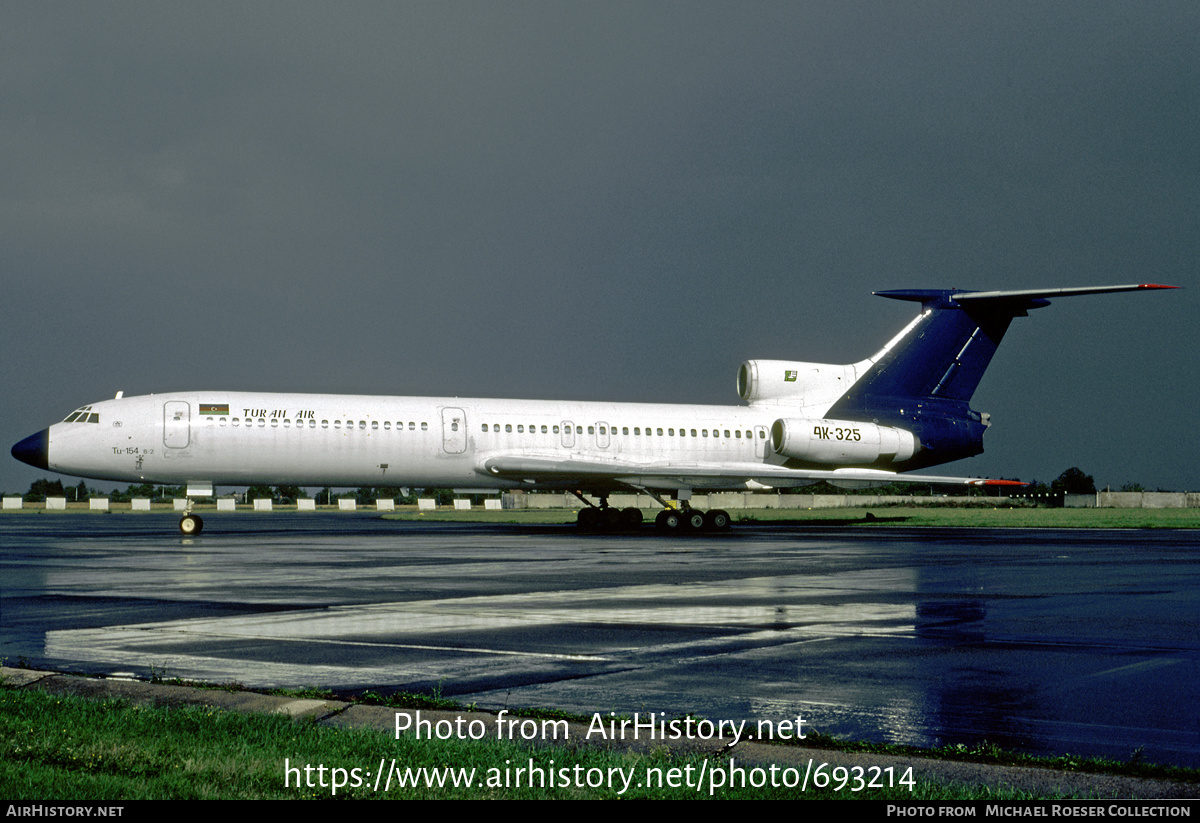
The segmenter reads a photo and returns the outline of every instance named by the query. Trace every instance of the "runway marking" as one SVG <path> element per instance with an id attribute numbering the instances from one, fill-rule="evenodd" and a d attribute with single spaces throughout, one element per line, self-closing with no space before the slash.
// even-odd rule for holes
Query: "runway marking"
<path id="1" fill-rule="evenodd" d="M 1092 678 L 1107 677 L 1119 674 L 1123 675 L 1137 672 L 1138 673 L 1150 670 L 1176 665 L 1183 661 L 1168 659 L 1163 660 L 1152 660 L 1139 662 L 1113 668 L 1097 672 L 1087 676 L 1087 678 Z"/>
<path id="2" fill-rule="evenodd" d="M 508 658 L 515 662 L 487 672 L 498 679 L 531 676 L 544 682 L 611 674 L 621 662 L 639 668 L 668 659 L 682 663 L 763 648 L 828 641 L 849 636 L 911 636 L 916 619 L 914 606 L 862 602 L 860 596 L 874 585 L 841 586 L 827 577 L 796 575 L 788 577 L 748 578 L 736 583 L 635 584 L 601 589 L 523 592 L 517 594 L 407 601 L 191 619 L 48 632 L 45 638 L 47 654 L 123 667 L 152 665 L 170 670 L 174 676 L 204 678 L 213 670 L 258 684 L 268 677 L 276 683 L 315 682 L 334 684 L 371 682 L 390 683 L 478 677 L 478 657 Z M 404 641 L 425 640 L 439 633 L 455 637 L 513 629 L 535 630 L 587 624 L 612 628 L 616 639 L 593 653 Z M 312 665 L 309 656 L 295 654 L 296 645 L 389 650 L 397 653 L 381 665 L 363 665 L 360 658 L 341 665 Z M 713 631 L 699 638 L 692 631 L 680 642 L 645 643 L 641 634 L 621 643 L 625 626 L 645 626 L 657 634 L 700 627 Z M 232 646 L 223 657 L 195 648 L 199 644 Z M 554 663 L 593 666 L 592 672 L 564 671 Z M 437 657 L 415 661 L 399 656 L 408 651 Z M 246 644 L 277 644 L 261 651 Z M 881 587 L 892 585 L 883 576 L 876 583 Z M 530 661 L 522 671 L 517 661 Z"/>

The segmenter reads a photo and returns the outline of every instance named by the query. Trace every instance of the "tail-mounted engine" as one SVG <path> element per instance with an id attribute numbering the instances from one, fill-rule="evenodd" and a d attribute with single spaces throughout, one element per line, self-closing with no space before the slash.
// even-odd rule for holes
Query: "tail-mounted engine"
<path id="1" fill-rule="evenodd" d="M 777 419 L 771 427 L 771 445 L 776 454 L 816 463 L 849 464 L 899 463 L 908 460 L 920 449 L 920 443 L 916 435 L 902 429 L 863 422 L 825 419 Z"/>
<path id="2" fill-rule="evenodd" d="M 740 365 L 737 377 L 737 388 L 739 396 L 750 404 L 757 404 L 802 406 L 823 404 L 827 407 L 845 393 L 855 383 L 855 366 L 776 360 L 749 360 Z"/>

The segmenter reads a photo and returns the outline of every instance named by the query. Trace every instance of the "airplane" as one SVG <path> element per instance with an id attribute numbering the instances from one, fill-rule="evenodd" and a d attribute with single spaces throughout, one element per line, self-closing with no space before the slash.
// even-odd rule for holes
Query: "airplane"
<path id="1" fill-rule="evenodd" d="M 608 495 L 621 491 L 647 493 L 663 506 L 655 524 L 668 532 L 728 529 L 728 512 L 690 508 L 692 491 L 742 491 L 807 485 L 823 480 L 843 485 L 905 481 L 929 484 L 1024 485 L 1017 481 L 906 473 L 979 454 L 990 417 L 970 408 L 970 399 L 1011 321 L 1062 296 L 1177 288 L 1159 283 L 1041 290 L 981 291 L 921 289 L 873 292 L 879 296 L 922 304 L 919 315 L 871 357 L 848 365 L 752 359 L 739 366 L 736 383 L 742 406 L 207 391 L 124 397 L 89 404 L 11 447 L 14 458 L 46 471 L 104 480 L 186 485 L 189 507 L 179 522 L 182 534 L 199 534 L 204 521 L 191 511 L 191 498 L 212 496 L 215 485 L 379 486 L 450 487 L 465 494 L 514 490 L 570 491 L 584 503 L 577 525 L 590 531 L 641 527 L 642 511 L 609 507 Z"/>

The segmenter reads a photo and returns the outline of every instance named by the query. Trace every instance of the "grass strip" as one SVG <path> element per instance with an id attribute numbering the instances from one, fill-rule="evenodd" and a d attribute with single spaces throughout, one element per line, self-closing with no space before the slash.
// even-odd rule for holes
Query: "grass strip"
<path id="1" fill-rule="evenodd" d="M 900 527 L 1094 529 L 1200 528 L 1200 509 L 1043 508 L 1005 505 L 990 506 L 973 504 L 969 505 L 924 505 L 914 506 L 892 505 L 807 509 L 742 509 L 729 512 L 735 524 L 786 525 L 820 527 L 847 526 L 877 528 Z M 577 511 L 569 509 L 531 509 L 527 510 L 407 511 L 384 514 L 383 519 L 409 521 L 475 523 L 546 524 L 574 524 Z M 648 521 L 644 528 L 651 532 L 654 526 Z M 645 510 L 651 521 L 655 512 Z"/>
<path id="2" fill-rule="evenodd" d="M 279 716 L 238 713 L 200 706 L 144 707 L 121 700 L 54 695 L 38 691 L 0 687 L 0 796 L 16 800 L 255 799 L 353 798 L 398 799 L 598 799 L 611 798 L 698 799 L 709 798 L 961 800 L 1033 800 L 1027 793 L 941 784 L 915 777 L 912 787 L 854 790 L 852 775 L 837 792 L 838 775 L 826 768 L 826 786 L 785 787 L 787 774 L 780 768 L 773 781 L 767 766 L 743 766 L 747 786 L 710 786 L 715 770 L 737 768 L 725 758 L 682 757 L 661 750 L 645 754 L 560 747 L 528 747 L 504 741 L 426 741 L 369 730 L 337 729 Z M 395 765 L 412 785 L 376 791 L 373 784 L 381 762 Z M 709 782 L 696 786 L 702 773 L 709 774 Z M 343 785 L 334 791 L 333 784 L 340 773 Z M 802 769 L 791 774 L 798 784 Z"/>

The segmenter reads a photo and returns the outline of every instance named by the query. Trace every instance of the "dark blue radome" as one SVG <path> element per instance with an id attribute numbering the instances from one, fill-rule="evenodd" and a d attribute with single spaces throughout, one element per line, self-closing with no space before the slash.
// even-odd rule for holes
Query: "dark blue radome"
<path id="1" fill-rule="evenodd" d="M 43 430 L 24 439 L 13 446 L 11 452 L 13 457 L 29 465 L 42 469 L 48 469 L 48 428 Z"/>

